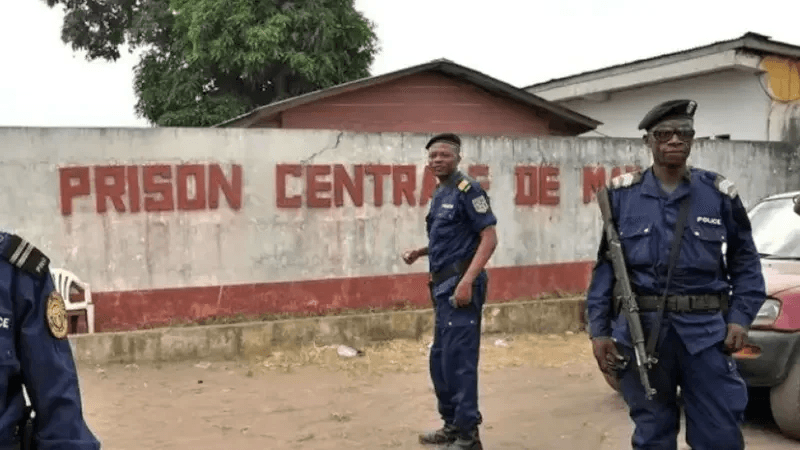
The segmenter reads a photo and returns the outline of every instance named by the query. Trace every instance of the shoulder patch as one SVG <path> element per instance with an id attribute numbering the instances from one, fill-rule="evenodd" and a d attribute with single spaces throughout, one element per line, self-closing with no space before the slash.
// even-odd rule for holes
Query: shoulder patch
<path id="1" fill-rule="evenodd" d="M 50 261 L 43 253 L 31 244 L 22 238 L 14 234 L 0 235 L 0 245 L 2 256 L 14 266 L 38 277 L 44 276 L 47 272 Z"/>
<path id="2" fill-rule="evenodd" d="M 46 322 L 51 333 L 56 339 L 62 339 L 66 338 L 68 333 L 67 316 L 65 303 L 63 298 L 58 291 L 54 290 L 48 296 L 45 310 Z"/>
<path id="3" fill-rule="evenodd" d="M 484 214 L 488 212 L 490 208 L 488 201 L 484 195 L 480 195 L 472 200 L 472 204 L 475 211 L 481 214 Z"/>
<path id="4" fill-rule="evenodd" d="M 464 179 L 463 179 L 459 182 L 458 187 L 458 189 L 465 193 L 469 191 L 471 187 L 471 185 L 468 180 Z"/>
<path id="5" fill-rule="evenodd" d="M 733 182 L 725 178 L 724 176 L 717 174 L 714 181 L 714 185 L 718 191 L 734 200 L 738 196 L 738 192 Z"/>
<path id="6" fill-rule="evenodd" d="M 619 175 L 611 179 L 609 185 L 609 189 L 613 189 L 626 188 L 638 183 L 642 180 L 642 172 L 630 172 L 623 174 Z"/>

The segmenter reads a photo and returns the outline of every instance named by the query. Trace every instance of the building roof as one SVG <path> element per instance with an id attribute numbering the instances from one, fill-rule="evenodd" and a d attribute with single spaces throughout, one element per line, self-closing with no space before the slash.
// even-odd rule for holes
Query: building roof
<path id="1" fill-rule="evenodd" d="M 744 51 L 757 55 L 778 55 L 793 58 L 800 58 L 800 46 L 770 40 L 769 36 L 749 32 L 736 39 L 715 42 L 711 44 L 676 52 L 607 67 L 530 85 L 523 89 L 533 92 L 541 92 L 594 81 L 602 79 L 615 77 L 639 71 L 656 70 L 664 66 L 670 65 L 674 67 L 681 62 L 715 55 L 728 52 L 738 54 Z M 727 60 L 727 66 L 739 65 L 750 66 L 750 62 L 742 62 L 734 57 Z M 708 67 L 722 68 L 725 64 L 717 63 L 710 63 Z M 686 73 L 675 73 L 673 78 L 692 74 Z M 692 66 L 693 71 L 698 71 Z"/>
<path id="2" fill-rule="evenodd" d="M 250 123 L 288 109 L 337 95 L 387 82 L 410 75 L 424 72 L 433 71 L 456 77 L 469 82 L 491 93 L 511 99 L 531 107 L 546 111 L 572 125 L 583 132 L 595 129 L 602 123 L 504 82 L 446 59 L 438 59 L 433 61 L 384 74 L 360 79 L 283 100 L 259 107 L 251 111 L 218 124 L 212 127 L 228 127 L 245 120 Z"/>

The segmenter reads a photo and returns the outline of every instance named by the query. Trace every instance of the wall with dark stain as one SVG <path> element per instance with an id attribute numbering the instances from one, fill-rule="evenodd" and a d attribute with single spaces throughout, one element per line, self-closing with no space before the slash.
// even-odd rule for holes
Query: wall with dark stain
<path id="1" fill-rule="evenodd" d="M 780 140 L 788 142 L 800 142 L 800 60 L 773 56 L 763 57 L 760 66 L 765 72 L 762 77 L 764 88 L 772 100 L 768 118 L 768 126 L 771 140 Z"/>

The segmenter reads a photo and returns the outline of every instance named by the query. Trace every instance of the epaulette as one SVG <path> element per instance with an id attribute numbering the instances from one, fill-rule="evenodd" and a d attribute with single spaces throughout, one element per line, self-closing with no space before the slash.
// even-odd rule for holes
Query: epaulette
<path id="1" fill-rule="evenodd" d="M 724 176 L 718 174 L 714 182 L 715 187 L 722 193 L 726 195 L 732 199 L 735 199 L 738 195 L 738 191 L 736 187 L 733 182 L 725 178 Z"/>
<path id="2" fill-rule="evenodd" d="M 644 175 L 640 172 L 629 172 L 624 174 L 619 175 L 611 179 L 609 183 L 609 189 L 613 189 L 626 188 L 638 183 L 642 181 Z"/>
<path id="3" fill-rule="evenodd" d="M 22 238 L 14 234 L 0 233 L 0 252 L 4 258 L 16 267 L 40 278 L 47 273 L 50 260 L 39 250 L 31 244 Z"/>
<path id="4" fill-rule="evenodd" d="M 738 191 L 733 182 L 727 179 L 722 175 L 712 171 L 705 171 L 704 180 L 715 187 L 722 194 L 734 199 L 738 196 Z"/>
<path id="5" fill-rule="evenodd" d="M 457 184 L 458 189 L 465 193 L 469 191 L 471 188 L 471 184 L 467 179 L 463 179 Z"/>

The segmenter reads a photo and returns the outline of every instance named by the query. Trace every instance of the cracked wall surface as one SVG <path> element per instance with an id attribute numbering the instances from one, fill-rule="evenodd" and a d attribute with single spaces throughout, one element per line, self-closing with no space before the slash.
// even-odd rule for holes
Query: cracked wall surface
<path id="1" fill-rule="evenodd" d="M 426 260 L 407 267 L 399 257 L 405 249 L 426 245 L 424 220 L 429 203 L 422 202 L 425 185 L 425 134 L 374 133 L 368 134 L 327 131 L 215 129 L 76 129 L 0 128 L 0 149 L 6 157 L 0 167 L 4 229 L 20 233 L 51 257 L 53 267 L 66 267 L 91 284 L 95 293 L 115 292 L 113 301 L 99 298 L 98 320 L 110 320 L 113 315 L 126 315 L 144 323 L 174 317 L 206 317 L 219 313 L 256 312 L 274 309 L 340 308 L 405 301 L 424 303 L 424 287 L 409 292 L 404 276 L 427 272 Z M 564 288 L 552 282 L 562 264 L 594 260 L 601 224 L 596 204 L 585 198 L 586 167 L 602 167 L 609 176 L 613 167 L 630 165 L 649 166 L 650 156 L 637 139 L 544 138 L 516 139 L 463 136 L 463 168 L 485 165 L 492 207 L 498 218 L 499 245 L 489 266 L 507 271 L 508 283 L 532 283 L 530 291 Z M 229 179 L 232 165 L 242 169 L 241 204 L 237 209 L 220 193 L 216 209 L 131 210 L 127 192 L 136 186 L 142 198 L 159 198 L 143 185 L 125 184 L 125 212 L 118 212 L 108 198 L 106 212 L 99 213 L 96 191 L 71 197 L 71 213 L 64 216 L 59 175 L 63 168 L 127 165 L 145 166 L 159 164 L 171 166 L 217 164 Z M 766 195 L 800 187 L 796 152 L 778 143 L 707 141 L 696 144 L 690 163 L 720 172 L 735 183 L 747 206 Z M 283 165 L 342 167 L 353 177 L 355 167 L 400 168 L 397 177 L 390 173 L 376 190 L 374 177 L 364 176 L 363 204 L 358 207 L 342 184 L 340 207 L 334 199 L 309 208 L 307 200 L 308 188 L 320 189 L 319 199 L 332 199 L 335 171 L 310 184 L 306 172 L 286 177 L 285 196 L 302 198 L 299 207 L 279 207 L 276 167 Z M 557 202 L 519 200 L 519 167 L 555 167 L 550 194 Z M 415 200 L 396 195 L 395 183 L 405 183 Z M 500 283 L 492 295 L 512 297 L 518 293 Z M 515 267 L 548 267 L 549 272 L 517 273 Z M 394 277 L 391 294 L 381 292 L 388 285 L 374 277 Z M 249 287 L 255 283 L 273 283 L 262 290 Z M 376 206 L 376 194 L 383 197 L 382 205 Z M 324 280 L 339 280 L 336 285 L 324 284 Z M 306 285 L 284 285 L 308 280 Z"/>

